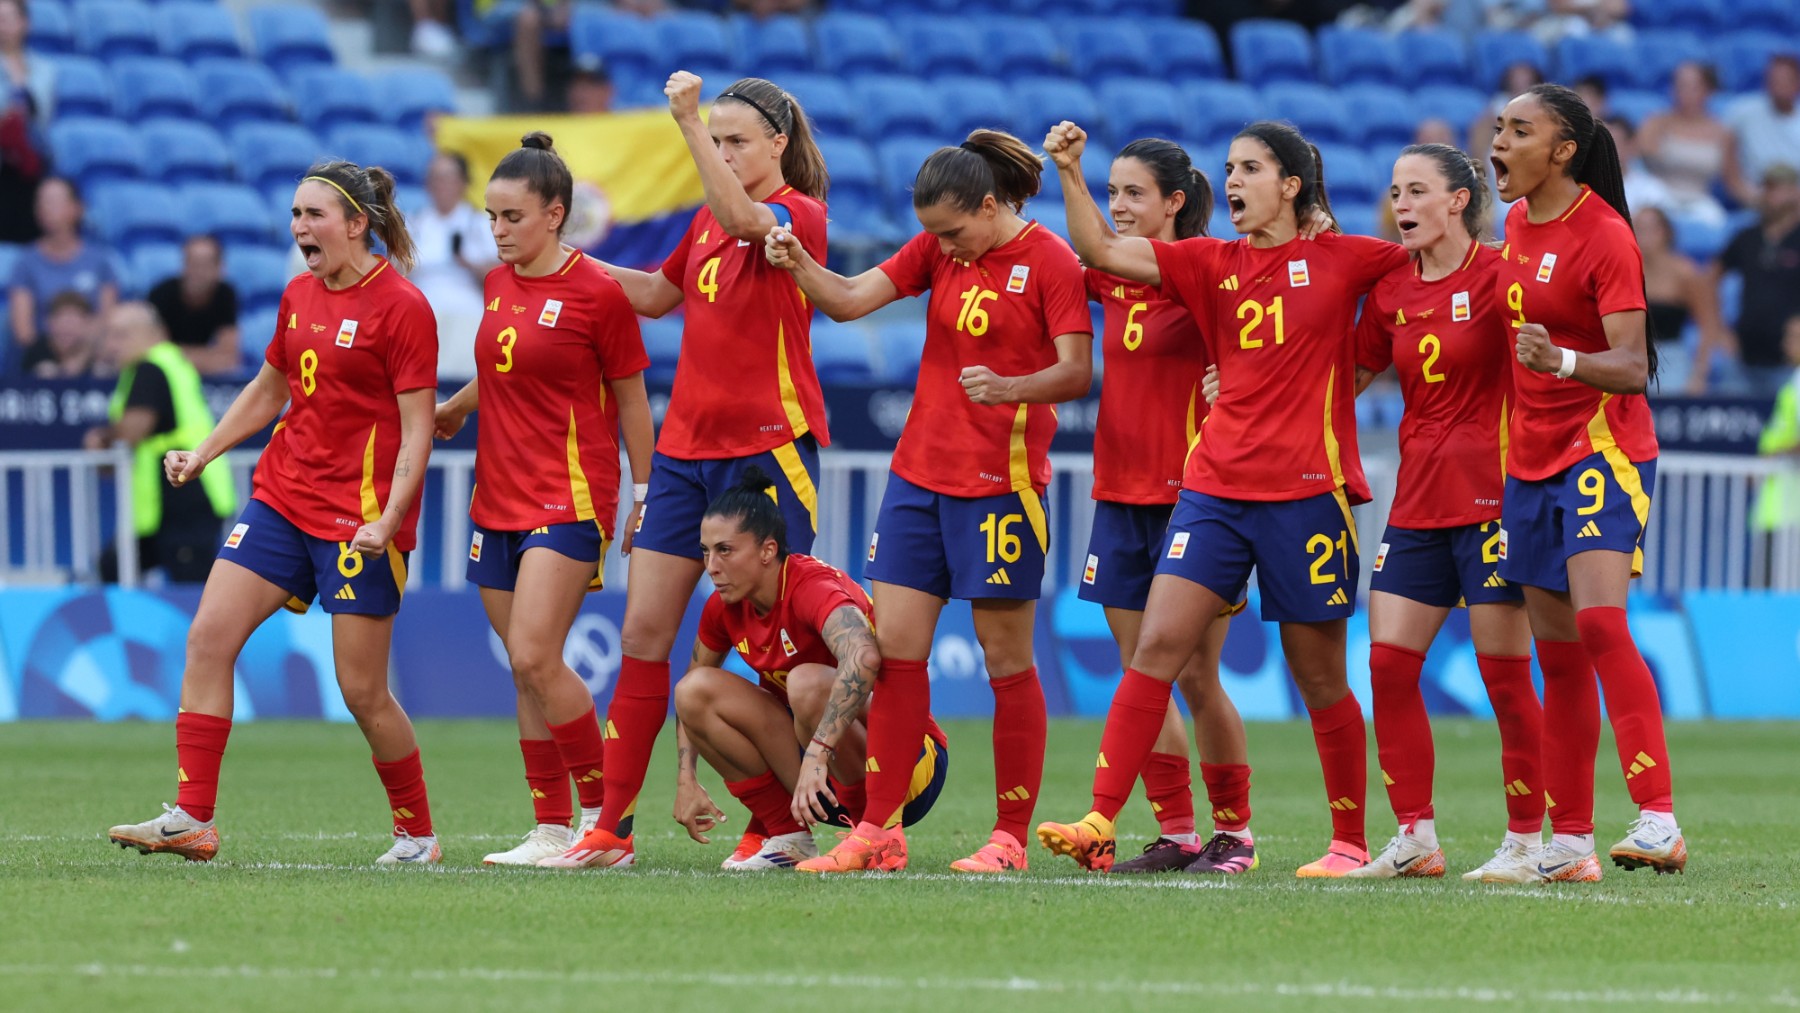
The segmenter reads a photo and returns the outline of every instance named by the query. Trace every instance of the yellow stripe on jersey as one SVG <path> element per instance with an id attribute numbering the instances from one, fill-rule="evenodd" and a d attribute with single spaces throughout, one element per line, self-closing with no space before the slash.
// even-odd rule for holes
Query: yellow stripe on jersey
<path id="1" fill-rule="evenodd" d="M 1510 433 L 1510 401 L 1509 397 L 1503 397 L 1501 402 L 1498 437 L 1499 441 L 1501 478 L 1503 482 L 1506 476 L 1506 462 L 1509 449 Z"/>
<path id="2" fill-rule="evenodd" d="M 1334 366 L 1329 372 L 1324 392 L 1323 409 L 1323 442 L 1327 457 L 1330 474 L 1337 488 L 1341 490 L 1346 480 L 1342 467 L 1340 445 L 1334 429 L 1333 418 L 1333 399 L 1336 371 Z"/>
<path id="3" fill-rule="evenodd" d="M 1605 407 L 1615 395 L 1603 393 L 1598 407 L 1588 426 L 1590 441 L 1594 450 L 1600 453 L 1608 465 L 1621 489 L 1628 495 L 1640 527 L 1640 540 L 1633 552 L 1632 576 L 1640 576 L 1643 571 L 1642 532 L 1647 526 L 1651 496 L 1643 489 L 1641 473 L 1618 446 L 1605 415 Z"/>
<path id="4" fill-rule="evenodd" d="M 1351 549 L 1360 554 L 1360 544 L 1356 524 L 1346 495 L 1341 486 L 1332 494 L 1343 515 L 1345 523 L 1345 529 L 1349 537 Z"/>
<path id="5" fill-rule="evenodd" d="M 818 505 L 818 495 L 811 476 L 806 469 L 794 444 L 788 443 L 776 448 L 771 452 L 787 479 L 789 485 L 808 512 L 813 531 L 817 533 L 818 525 L 817 511 Z"/>
<path id="6" fill-rule="evenodd" d="M 387 551 L 387 557 L 390 564 L 390 569 L 398 592 L 403 596 L 406 586 L 408 573 L 404 555 L 390 542 Z"/>
<path id="7" fill-rule="evenodd" d="M 360 505 L 364 523 L 372 523 L 380 519 L 382 510 L 377 494 L 374 475 L 377 426 L 372 425 L 365 448 L 363 460 L 360 494 Z"/>
<path id="8" fill-rule="evenodd" d="M 1594 192 L 1585 186 L 1581 195 L 1570 207 L 1567 211 L 1558 218 L 1558 222 L 1566 222 L 1586 201 Z"/>
<path id="9" fill-rule="evenodd" d="M 1016 409 L 1009 442 L 1009 476 L 1011 491 L 1020 491 L 1032 487 L 1026 440 L 1026 432 L 1028 424 L 1028 404 L 1019 404 Z"/>
<path id="10" fill-rule="evenodd" d="M 1186 431 L 1187 443 L 1190 449 L 1196 444 L 1199 433 L 1199 428 L 1197 418 L 1197 403 L 1201 384 L 1195 383 L 1191 389 L 1186 418 Z"/>
<path id="11" fill-rule="evenodd" d="M 1046 513 L 1040 497 L 1034 489 L 1028 488 L 1018 492 L 1023 509 L 1037 539 L 1041 551 L 1047 553 L 1049 546 L 1049 539 Z"/>
<path id="12" fill-rule="evenodd" d="M 809 428 L 789 366 L 785 340 L 785 323 L 778 323 L 777 344 L 777 368 L 780 398 L 792 434 L 795 439 L 808 433 Z"/>
<path id="13" fill-rule="evenodd" d="M 385 271 L 389 265 L 387 261 L 383 260 L 359 282 L 358 287 L 366 286 Z"/>
<path id="14" fill-rule="evenodd" d="M 596 516 L 588 483 L 580 461 L 577 426 L 572 407 L 569 412 L 566 445 L 567 466 L 572 498 L 577 520 L 593 520 Z"/>

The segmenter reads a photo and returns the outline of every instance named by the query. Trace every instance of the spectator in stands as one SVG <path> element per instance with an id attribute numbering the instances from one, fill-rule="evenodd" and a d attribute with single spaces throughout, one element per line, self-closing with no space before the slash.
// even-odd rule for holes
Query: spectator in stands
<path id="1" fill-rule="evenodd" d="M 514 21 L 513 49 L 516 94 L 520 110 L 529 112 L 546 111 L 546 32 L 565 33 L 568 29 L 572 7 L 570 0 L 527 0 L 519 9 Z"/>
<path id="2" fill-rule="evenodd" d="M 46 379 L 69 379 L 93 376 L 97 349 L 94 310 L 88 300 L 78 292 L 64 291 L 50 299 L 46 328 L 46 341 L 33 348 L 23 364 L 23 370 L 33 376 Z"/>
<path id="3" fill-rule="evenodd" d="M 409 6 L 413 21 L 411 48 L 416 55 L 433 59 L 445 60 L 457 55 L 459 44 L 456 34 L 449 26 L 451 12 L 449 0 L 409 0 Z"/>
<path id="4" fill-rule="evenodd" d="M 1510 27 L 1526 27 L 1548 45 L 1566 35 L 1606 35 L 1629 40 L 1631 31 L 1628 21 L 1631 7 L 1629 0 L 1509 0 L 1501 5 L 1512 8 L 1518 21 Z M 1594 110 L 1597 116 L 1600 111 L 1596 106 Z"/>
<path id="5" fill-rule="evenodd" d="M 1458 146 L 1454 127 L 1449 121 L 1435 117 L 1420 121 L 1415 128 L 1413 144 L 1441 144 L 1452 147 Z"/>
<path id="6" fill-rule="evenodd" d="M 86 243 L 81 236 L 82 202 L 74 184 L 60 177 L 47 177 L 37 187 L 33 212 L 43 237 L 21 253 L 9 283 L 9 300 L 12 334 L 17 347 L 28 352 L 41 341 L 46 325 L 50 300 L 59 292 L 71 290 L 83 294 L 103 317 L 116 301 L 118 288 L 109 253 L 98 245 Z"/>
<path id="7" fill-rule="evenodd" d="M 600 58 L 592 54 L 584 54 L 576 59 L 566 91 L 567 112 L 579 115 L 609 113 L 616 93 L 610 73 Z"/>
<path id="8" fill-rule="evenodd" d="M 108 314 L 101 356 L 120 375 L 109 409 L 107 424 L 88 431 L 83 442 L 90 449 L 103 449 L 121 441 L 133 447 L 133 517 L 140 563 L 145 569 L 160 567 L 172 583 L 204 582 L 219 545 L 221 526 L 237 509 L 230 468 L 208 469 L 198 480 L 177 486 L 165 480 L 163 462 L 166 451 L 196 447 L 212 430 L 214 419 L 203 394 L 199 374 L 168 338 L 154 309 L 147 304 L 134 302 L 118 305 Z M 103 581 L 117 580 L 116 546 L 104 551 L 99 564 Z"/>
<path id="9" fill-rule="evenodd" d="M 46 60 L 32 59 L 25 46 L 29 28 L 29 14 L 23 0 L 0 0 L 0 242 L 19 243 L 34 241 L 40 234 L 32 215 L 30 197 L 45 169 L 44 146 L 38 128 L 52 113 L 54 67 Z"/>
<path id="10" fill-rule="evenodd" d="M 1605 79 L 1597 75 L 1588 75 L 1576 82 L 1572 88 L 1589 108 L 1597 120 L 1604 120 L 1610 115 L 1609 100 L 1609 87 Z"/>
<path id="11" fill-rule="evenodd" d="M 1382 27 L 1394 32 L 1416 29 L 1444 29 L 1467 37 L 1485 26 L 1488 3 L 1484 0 L 1408 0 L 1394 8 L 1380 23 Z M 1368 22 L 1367 7 L 1350 12 L 1356 20 L 1346 19 L 1349 24 Z"/>
<path id="12" fill-rule="evenodd" d="M 242 372 L 237 293 L 231 283 L 222 277 L 222 247 L 214 236 L 202 234 L 190 237 L 183 246 L 183 266 L 180 275 L 165 279 L 151 289 L 148 296 L 172 342 L 179 347 L 198 370 L 207 376 L 232 375 Z"/>
<path id="13" fill-rule="evenodd" d="M 499 261 L 488 218 L 466 200 L 470 179 L 466 161 L 458 154 L 440 151 L 429 164 L 424 184 L 428 198 L 425 206 L 409 214 L 408 221 L 418 255 L 409 279 L 424 295 L 435 313 L 439 331 L 439 379 L 462 383 L 475 375 L 474 338 L 482 317 L 484 277 Z"/>
<path id="14" fill-rule="evenodd" d="M 1633 206 L 1633 222 L 1642 254 L 1650 332 L 1656 343 L 1658 362 L 1658 383 L 1663 392 L 1687 391 L 1698 394 L 1704 388 L 1705 378 L 1692 368 L 1692 354 L 1682 338 L 1690 321 L 1710 337 L 1701 342 L 1708 347 L 1720 345 L 1725 327 L 1719 308 L 1716 283 L 1697 265 L 1675 247 L 1675 230 L 1667 214 L 1659 206 Z"/>
<path id="15" fill-rule="evenodd" d="M 1725 210 L 1713 193 L 1714 187 L 1736 172 L 1736 147 L 1731 130 L 1711 114 L 1707 104 L 1719 84 L 1714 69 L 1706 64 L 1690 61 L 1676 67 L 1672 85 L 1674 108 L 1649 118 L 1640 127 L 1636 143 L 1646 164 L 1667 186 L 1672 200 L 1671 211 L 1677 218 L 1697 219 L 1715 224 L 1724 222 Z"/>
<path id="16" fill-rule="evenodd" d="M 1504 70 L 1496 92 L 1491 98 L 1488 107 L 1478 114 L 1476 118 L 1469 126 L 1468 143 L 1464 150 L 1471 152 L 1487 152 L 1492 144 L 1495 120 L 1510 101 L 1530 88 L 1545 82 L 1540 70 L 1528 62 L 1520 61 L 1508 65 Z"/>
<path id="17" fill-rule="evenodd" d="M 1751 527 L 1764 541 L 1763 559 L 1772 560 L 1776 533 L 1785 529 L 1789 538 L 1800 533 L 1800 315 L 1785 321 L 1783 347 L 1791 373 L 1776 394 L 1775 406 L 1759 438 L 1758 451 L 1759 455 L 1786 458 L 1789 468 L 1771 475 L 1759 491 L 1751 520 Z M 1764 574 L 1763 586 L 1769 584 Z"/>
<path id="18" fill-rule="evenodd" d="M 1772 58 L 1766 66 L 1763 93 L 1743 99 L 1729 113 L 1727 121 L 1734 133 L 1740 170 L 1732 191 L 1736 200 L 1747 207 L 1758 204 L 1755 184 L 1773 164 L 1800 166 L 1800 109 L 1796 106 L 1800 95 L 1800 55 L 1780 54 Z"/>
<path id="19" fill-rule="evenodd" d="M 732 8 L 758 19 L 784 14 L 802 14 L 808 6 L 808 0 L 732 0 Z"/>
<path id="20" fill-rule="evenodd" d="M 1757 397 L 1772 398 L 1790 374 L 1781 349 L 1784 326 L 1789 319 L 1800 314 L 1800 171 L 1779 163 L 1767 169 L 1762 177 L 1760 222 L 1737 232 L 1711 270 L 1709 282 L 1716 290 L 1724 271 L 1736 272 L 1742 279 L 1742 295 L 1735 333 L 1724 329 L 1710 342 L 1704 332 L 1695 363 L 1695 371 L 1705 371 L 1713 350 L 1721 351 L 1738 366 L 1725 386 Z"/>
<path id="21" fill-rule="evenodd" d="M 1667 187 L 1661 179 L 1644 167 L 1637 146 L 1637 132 L 1628 120 L 1618 116 L 1611 116 L 1604 121 L 1612 134 L 1615 148 L 1618 153 L 1623 179 L 1624 191 L 1628 204 L 1633 210 L 1654 207 L 1667 212 L 1671 210 L 1673 199 Z"/>

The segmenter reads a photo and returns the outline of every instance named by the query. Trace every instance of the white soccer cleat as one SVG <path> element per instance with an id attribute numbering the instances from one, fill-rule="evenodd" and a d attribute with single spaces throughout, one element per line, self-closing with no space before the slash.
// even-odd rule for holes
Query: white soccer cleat
<path id="1" fill-rule="evenodd" d="M 1660 874 L 1680 873 L 1684 871 L 1688 856 L 1684 840 L 1678 829 L 1648 814 L 1643 814 L 1633 825 L 1627 836 L 1609 849 L 1609 856 L 1615 864 L 1629 871 L 1645 867 L 1653 868 Z"/>
<path id="2" fill-rule="evenodd" d="M 484 856 L 483 865 L 534 866 L 542 859 L 562 854 L 574 843 L 575 838 L 567 825 L 539 824 L 523 838 L 520 844 L 509 850 Z"/>
<path id="3" fill-rule="evenodd" d="M 1602 878 L 1602 869 L 1590 842 L 1585 848 L 1557 841 L 1553 838 L 1552 842 L 1540 850 L 1533 861 L 1523 862 L 1484 875 L 1481 881 L 1489 883 L 1599 882 Z"/>
<path id="4" fill-rule="evenodd" d="M 393 846 L 385 853 L 376 859 L 376 866 L 425 865 L 438 863 L 441 859 L 441 850 L 435 835 L 415 837 L 396 827 L 396 836 Z"/>
<path id="5" fill-rule="evenodd" d="M 190 861 L 208 862 L 217 854 L 219 839 L 213 821 L 197 821 L 178 806 L 169 806 L 165 802 L 162 814 L 151 820 L 136 824 L 114 826 L 109 830 L 108 839 L 122 848 L 135 848 L 142 854 L 164 852 L 176 854 Z"/>
<path id="6" fill-rule="evenodd" d="M 1519 864 L 1535 865 L 1540 849 L 1508 836 L 1487 861 L 1480 866 L 1462 874 L 1461 878 L 1466 881 L 1484 881 L 1489 873 L 1495 873 Z"/>
<path id="7" fill-rule="evenodd" d="M 733 853 L 721 863 L 721 869 L 729 871 L 737 869 L 758 855 L 767 836 L 755 830 L 746 830 L 735 847 Z"/>
<path id="8" fill-rule="evenodd" d="M 1441 850 L 1434 842 L 1428 846 L 1413 833 L 1401 832 L 1391 839 L 1381 852 L 1364 865 L 1345 873 L 1346 878 L 1390 879 L 1395 878 L 1441 878 L 1445 871 L 1445 859 Z"/>
<path id="9" fill-rule="evenodd" d="M 760 871 L 792 868 L 800 862 L 818 856 L 820 852 L 812 835 L 808 830 L 795 833 L 767 837 L 756 854 L 729 867 L 733 871 Z"/>
<path id="10" fill-rule="evenodd" d="M 595 828 L 600 817 L 602 809 L 597 807 L 592 809 L 581 808 L 579 821 L 572 840 L 580 840 Z"/>

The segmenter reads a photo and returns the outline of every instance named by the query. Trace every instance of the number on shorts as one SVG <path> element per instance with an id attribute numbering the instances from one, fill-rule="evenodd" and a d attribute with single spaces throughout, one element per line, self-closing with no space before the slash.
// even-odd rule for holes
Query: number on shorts
<path id="1" fill-rule="evenodd" d="M 1263 347 L 1264 339 L 1249 336 L 1262 324 L 1266 316 L 1272 319 L 1276 346 L 1284 344 L 1285 340 L 1283 297 L 1277 295 L 1266 307 L 1254 300 L 1245 300 L 1236 308 L 1236 316 L 1238 320 L 1250 319 L 1240 330 L 1240 348 L 1251 349 Z"/>
<path id="2" fill-rule="evenodd" d="M 339 551 L 337 565 L 339 573 L 346 578 L 354 578 L 362 572 L 364 565 L 364 559 L 361 554 L 353 550 L 349 542 L 339 543 Z"/>
<path id="3" fill-rule="evenodd" d="M 1507 306 L 1516 314 L 1511 324 L 1514 329 L 1521 327 L 1527 322 L 1523 310 L 1523 289 L 1519 283 L 1513 282 L 1507 290 Z"/>
<path id="4" fill-rule="evenodd" d="M 986 556 L 989 563 L 1001 561 L 1012 563 L 1019 561 L 1022 555 L 1022 542 L 1020 536 L 1009 530 L 1012 525 L 1023 521 L 1022 515 L 1016 513 L 1001 515 L 990 512 L 979 528 L 986 535 Z"/>
<path id="5" fill-rule="evenodd" d="M 1144 325 L 1137 322 L 1137 317 L 1140 312 L 1146 310 L 1148 304 L 1143 301 L 1130 305 L 1122 337 L 1125 349 L 1129 351 L 1134 350 L 1140 347 L 1144 338 Z"/>
<path id="6" fill-rule="evenodd" d="M 1347 552 L 1347 530 L 1341 530 L 1335 541 L 1325 533 L 1312 535 L 1306 544 L 1306 553 L 1315 555 L 1309 567 L 1311 584 L 1328 584 L 1335 583 L 1348 577 Z M 1343 577 L 1326 572 L 1325 568 L 1330 565 L 1334 551 L 1344 558 Z"/>
<path id="7" fill-rule="evenodd" d="M 1603 509 L 1606 489 L 1604 477 L 1598 469 L 1590 468 L 1583 471 L 1577 479 L 1577 489 L 1582 495 L 1591 497 L 1592 503 L 1577 508 L 1577 513 L 1581 516 L 1588 516 L 1599 512 Z"/>
<path id="8" fill-rule="evenodd" d="M 313 394 L 317 387 L 317 372 L 319 364 L 319 358 L 317 352 L 312 349 L 305 349 L 300 358 L 301 373 L 300 378 L 300 384 L 303 394 L 309 396 Z"/>
<path id="9" fill-rule="evenodd" d="M 1436 383 L 1443 382 L 1446 378 L 1444 373 L 1432 371 L 1441 353 L 1441 341 L 1435 334 L 1427 334 L 1419 342 L 1418 351 L 1427 356 L 1422 366 L 1422 374 L 1426 383 Z"/>
<path id="10" fill-rule="evenodd" d="M 1500 561 L 1499 547 L 1503 532 L 1498 522 L 1489 521 L 1482 524 L 1479 530 L 1483 533 L 1492 532 L 1484 541 L 1482 545 L 1482 559 L 1484 563 L 1496 563 Z"/>
<path id="11" fill-rule="evenodd" d="M 718 277 L 721 261 L 721 257 L 715 256 L 704 262 L 696 277 L 696 287 L 699 292 L 705 295 L 709 303 L 716 302 L 716 296 L 719 288 Z"/>
<path id="12" fill-rule="evenodd" d="M 503 361 L 495 365 L 496 371 L 501 373 L 510 372 L 513 367 L 513 348 L 518 335 L 516 328 L 509 326 L 500 332 L 496 337 L 504 357 Z"/>

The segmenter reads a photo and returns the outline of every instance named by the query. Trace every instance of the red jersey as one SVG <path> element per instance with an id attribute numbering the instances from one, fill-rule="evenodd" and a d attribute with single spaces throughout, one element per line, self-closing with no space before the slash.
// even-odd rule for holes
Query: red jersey
<path id="1" fill-rule="evenodd" d="M 758 673 L 759 685 L 788 707 L 786 681 L 789 671 L 801 664 L 821 664 L 835 669 L 838 664 L 821 633 L 831 613 L 846 605 L 855 608 L 874 621 L 871 601 L 860 585 L 844 573 L 811 556 L 791 553 L 783 563 L 780 589 L 776 601 L 767 614 L 759 614 L 748 598 L 728 606 L 716 591 L 704 604 L 697 633 L 700 642 L 715 653 L 736 649 L 745 662 Z M 928 731 L 940 744 L 948 741 L 933 720 Z"/>
<path id="2" fill-rule="evenodd" d="M 498 531 L 525 531 L 545 525 L 597 519 L 609 538 L 615 525 L 620 481 L 618 414 L 606 382 L 642 372 L 649 364 L 634 312 L 620 285 L 596 262 L 575 250 L 557 272 L 543 277 L 521 277 L 510 264 L 490 270 L 484 284 L 485 311 L 475 345 L 481 416 L 470 517 L 476 524 Z"/>
<path id="3" fill-rule="evenodd" d="M 657 449 L 668 456 L 689 461 L 753 456 L 790 443 L 810 432 L 822 446 L 829 443 L 823 400 L 812 357 L 810 339 L 811 307 L 788 273 L 767 263 L 761 241 L 736 240 L 723 229 L 709 207 L 700 207 L 679 245 L 668 256 L 660 270 L 682 292 L 685 320 L 677 370 Z M 765 202 L 787 210 L 793 233 L 811 256 L 822 264 L 826 261 L 827 230 L 825 205 L 785 185 Z"/>
<path id="4" fill-rule="evenodd" d="M 935 236 L 921 232 L 880 266 L 904 297 L 930 290 L 925 341 L 912 407 L 892 459 L 891 471 L 913 484 L 949 496 L 977 498 L 1030 489 L 1041 492 L 1050 480 L 1048 449 L 1056 427 L 1055 409 L 1049 404 L 976 405 L 969 400 L 959 381 L 963 368 L 982 364 L 1001 376 L 1027 376 L 1057 363 L 1054 336 L 1092 331 L 1079 261 L 1065 242 L 1033 220 L 1011 239 L 969 264 L 944 255 Z"/>
<path id="5" fill-rule="evenodd" d="M 1376 373 L 1395 365 L 1406 405 L 1399 429 L 1400 466 L 1390 522 L 1403 528 L 1430 529 L 1482 523 L 1500 518 L 1507 430 L 1511 395 L 1510 344 L 1495 299 L 1494 279 L 1500 258 L 1496 251 L 1473 242 L 1459 269 L 1436 281 L 1423 280 L 1415 261 L 1381 279 L 1365 301 L 1357 333 L 1357 365 Z"/>
<path id="6" fill-rule="evenodd" d="M 1191 314 L 1156 288 L 1091 269 L 1084 271 L 1088 295 L 1103 306 L 1105 319 L 1102 347 L 1104 371 L 1094 442 L 1094 500 L 1133 504 L 1170 504 L 1178 498 L 1186 456 L 1209 409 L 1199 387 L 1213 356 Z"/>
<path id="7" fill-rule="evenodd" d="M 348 288 L 334 292 L 309 273 L 291 279 L 280 300 L 277 329 L 265 352 L 266 362 L 286 375 L 291 401 L 255 468 L 253 493 L 308 535 L 339 543 L 351 541 L 360 526 L 379 519 L 387 502 L 402 435 L 396 394 L 436 387 L 437 329 L 434 315 L 424 296 L 382 257 L 370 272 Z M 400 552 L 413 549 L 422 495 L 416 496 L 391 542 Z"/>
<path id="8" fill-rule="evenodd" d="M 1246 238 L 1230 241 L 1200 237 L 1169 243 L 1153 240 L 1165 294 L 1191 309 L 1203 332 L 1212 335 L 1221 375 L 1221 391 L 1187 460 L 1184 488 L 1217 497 L 1261 501 L 1299 500 L 1343 489 L 1353 504 L 1371 498 L 1360 464 L 1354 408 L 1354 330 L 1357 302 L 1382 276 L 1408 262 L 1403 247 L 1376 239 L 1327 233 L 1313 240 L 1296 239 L 1275 248 L 1258 249 Z"/>
<path id="9" fill-rule="evenodd" d="M 1609 314 L 1646 309 L 1641 253 L 1629 224 L 1586 186 L 1568 210 L 1552 221 L 1534 225 L 1527 219 L 1528 201 L 1520 200 L 1509 212 L 1496 286 L 1509 339 L 1526 321 L 1544 325 L 1553 343 L 1585 354 L 1609 349 L 1601 318 Z M 1659 449 L 1645 396 L 1607 394 L 1581 382 L 1527 369 L 1513 357 L 1516 403 L 1511 420 L 1508 474 L 1526 480 L 1546 480 L 1591 454 L 1617 448 L 1633 463 L 1654 459 Z"/>

